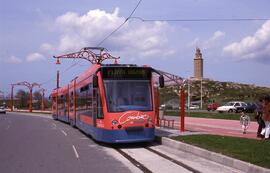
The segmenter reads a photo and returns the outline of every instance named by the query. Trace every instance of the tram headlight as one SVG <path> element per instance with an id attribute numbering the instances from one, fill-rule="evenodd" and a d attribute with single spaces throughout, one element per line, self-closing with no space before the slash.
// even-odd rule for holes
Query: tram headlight
<path id="1" fill-rule="evenodd" d="M 150 116 L 148 119 L 148 124 L 151 124 L 152 122 L 152 118 Z"/>
<path id="2" fill-rule="evenodd" d="M 112 125 L 117 125 L 118 123 L 118 121 L 117 120 L 113 120 L 112 123 Z"/>

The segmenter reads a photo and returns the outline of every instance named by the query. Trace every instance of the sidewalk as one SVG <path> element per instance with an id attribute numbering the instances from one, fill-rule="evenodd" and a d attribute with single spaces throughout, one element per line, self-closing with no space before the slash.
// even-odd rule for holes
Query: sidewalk
<path id="1" fill-rule="evenodd" d="M 258 125 L 257 122 L 251 122 L 248 129 L 246 134 L 243 134 L 241 129 L 240 122 L 236 120 L 213 119 L 205 118 L 201 118 L 185 117 L 185 130 L 193 132 L 198 132 L 210 134 L 240 137 L 245 138 L 258 139 L 257 136 L 257 129 Z M 165 119 L 174 120 L 175 120 L 174 129 L 180 129 L 180 117 L 170 116 L 164 116 Z"/>
<path id="2" fill-rule="evenodd" d="M 49 110 L 42 111 L 40 110 L 32 110 L 32 113 L 49 114 L 53 113 Z M 17 112 L 26 113 L 30 113 L 29 110 L 23 109 L 14 109 L 12 112 Z M 9 110 L 8 108 L 7 111 L 7 112 L 11 112 L 10 108 Z"/>

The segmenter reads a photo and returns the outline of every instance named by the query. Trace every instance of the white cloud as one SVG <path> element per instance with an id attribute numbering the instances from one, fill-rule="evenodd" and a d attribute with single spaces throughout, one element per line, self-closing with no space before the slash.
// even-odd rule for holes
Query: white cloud
<path id="1" fill-rule="evenodd" d="M 56 47 L 61 53 L 75 51 L 79 50 L 83 47 L 91 46 L 95 46 L 110 33 L 126 20 L 124 17 L 119 16 L 119 9 L 117 8 L 111 13 L 98 9 L 94 10 L 90 10 L 87 14 L 81 15 L 73 12 L 69 12 L 56 18 L 55 23 L 55 27 L 60 31 L 61 35 L 59 39 L 59 43 Z M 102 45 L 111 51 L 119 53 L 119 56 L 140 56 L 144 57 L 165 56 L 172 55 L 175 51 L 169 48 L 167 35 L 171 29 L 167 23 L 163 22 L 157 22 L 145 23 L 134 21 L 128 21 L 125 25 L 104 42 Z"/>
<path id="2" fill-rule="evenodd" d="M 200 41 L 200 39 L 198 38 L 196 38 L 192 40 L 188 45 L 188 47 L 197 47 L 199 45 Z"/>
<path id="3" fill-rule="evenodd" d="M 212 36 L 212 37 L 205 41 L 203 45 L 204 48 L 207 49 L 215 47 L 220 44 L 217 43 L 226 35 L 225 32 L 220 31 L 216 31 Z"/>
<path id="4" fill-rule="evenodd" d="M 226 36 L 225 32 L 219 31 L 215 31 L 211 37 L 205 40 L 204 41 L 199 39 L 200 38 L 195 38 L 189 45 L 188 43 L 188 47 L 197 47 L 197 46 L 204 50 L 209 49 L 215 48 L 220 46 L 220 40 Z"/>
<path id="5" fill-rule="evenodd" d="M 223 48 L 223 51 L 228 54 L 238 59 L 252 59 L 260 61 L 269 62 L 270 62 L 270 21 L 267 21 L 257 30 L 253 36 L 248 36 L 244 38 L 239 42 L 234 42 L 230 44 Z"/>
<path id="6" fill-rule="evenodd" d="M 43 43 L 40 47 L 40 49 L 41 51 L 46 53 L 47 52 L 51 52 L 55 50 L 53 46 L 51 44 L 47 43 Z"/>
<path id="7" fill-rule="evenodd" d="M 226 35 L 225 32 L 220 31 L 216 31 L 211 39 L 212 40 L 216 40 L 221 38 L 225 36 Z"/>
<path id="8" fill-rule="evenodd" d="M 27 63 L 28 62 L 32 62 L 45 60 L 45 58 L 42 54 L 38 53 L 33 53 L 29 54 L 26 58 Z"/>
<path id="9" fill-rule="evenodd" d="M 21 59 L 16 57 L 17 56 L 13 56 L 9 57 L 6 61 L 7 63 L 14 64 L 18 64 L 22 63 L 22 60 Z"/>

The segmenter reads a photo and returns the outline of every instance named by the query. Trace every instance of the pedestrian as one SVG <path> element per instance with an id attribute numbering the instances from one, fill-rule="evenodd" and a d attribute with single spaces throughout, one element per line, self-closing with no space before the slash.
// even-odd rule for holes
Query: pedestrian
<path id="1" fill-rule="evenodd" d="M 262 138 L 265 136 L 261 135 L 262 128 L 263 129 L 265 128 L 265 124 L 262 118 L 263 104 L 263 99 L 265 98 L 261 97 L 259 100 L 258 104 L 257 102 L 257 107 L 254 113 L 255 119 L 257 120 L 258 126 L 257 133 L 257 137 Z"/>
<path id="2" fill-rule="evenodd" d="M 265 124 L 265 128 L 263 129 L 262 130 L 261 134 L 264 135 L 265 139 L 269 139 L 270 129 L 270 96 L 266 96 L 264 99 L 263 112 L 262 119 L 263 119 Z"/>
<path id="3" fill-rule="evenodd" d="M 246 132 L 248 128 L 250 122 L 250 118 L 247 114 L 246 111 L 243 110 L 241 114 L 240 121 L 241 127 L 242 125 L 243 134 L 246 134 Z"/>

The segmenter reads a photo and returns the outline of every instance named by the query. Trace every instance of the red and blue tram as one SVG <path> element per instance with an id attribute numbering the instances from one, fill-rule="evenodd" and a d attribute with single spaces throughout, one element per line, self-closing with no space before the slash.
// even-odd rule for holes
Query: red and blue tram
<path id="1" fill-rule="evenodd" d="M 52 97 L 52 114 L 53 118 L 70 123 L 73 126 L 75 126 L 93 137 L 95 140 L 108 143 L 126 143 L 152 141 L 155 136 L 155 119 L 154 82 L 152 75 L 153 72 L 159 73 L 150 67 L 139 67 L 135 65 L 111 64 L 104 65 L 100 64 L 94 64 L 93 66 L 81 75 L 73 80 L 67 85 L 53 90 L 51 95 Z M 159 79 L 160 87 L 164 87 L 164 80 L 161 74 Z"/>

